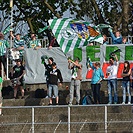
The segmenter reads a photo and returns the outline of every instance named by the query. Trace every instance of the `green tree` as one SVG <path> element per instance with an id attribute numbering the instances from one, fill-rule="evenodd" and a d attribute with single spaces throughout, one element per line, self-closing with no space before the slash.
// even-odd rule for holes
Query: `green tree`
<path id="1" fill-rule="evenodd" d="M 47 24 L 49 19 L 56 17 L 59 18 L 63 16 L 63 13 L 67 10 L 69 10 L 71 14 L 76 14 L 76 18 L 79 19 L 83 19 L 88 18 L 86 19 L 96 25 L 102 23 L 109 24 L 113 27 L 114 31 L 119 30 L 121 31 L 123 35 L 126 35 L 131 34 L 130 28 L 132 23 L 132 12 L 133 0 L 82 0 L 14 0 L 13 15 L 13 21 L 14 27 L 17 27 L 16 31 L 20 25 L 21 28 L 22 23 L 27 24 L 29 28 L 29 32 L 37 32 L 39 28 L 43 28 Z M 9 6 L 9 0 L 0 0 L 0 8 L 2 12 L 3 10 L 3 20 L 0 21 L 3 22 L 7 20 L 10 21 L 10 14 L 11 10 Z"/>
<path id="2" fill-rule="evenodd" d="M 77 18 L 83 19 L 85 15 L 86 16 L 88 17 L 88 20 L 92 21 L 92 23 L 96 24 L 96 25 L 100 23 L 104 23 L 109 24 L 114 28 L 114 31 L 119 30 L 121 31 L 123 35 L 126 35 L 131 34 L 131 31 L 129 31 L 129 27 L 131 26 L 132 22 L 132 11 L 133 1 L 129 0 L 94 0 L 88 0 L 82 1 L 84 0 L 79 0 L 77 4 L 77 7 L 79 7 L 75 9 L 75 7 L 71 10 L 75 10 L 75 11 L 77 14 Z"/>

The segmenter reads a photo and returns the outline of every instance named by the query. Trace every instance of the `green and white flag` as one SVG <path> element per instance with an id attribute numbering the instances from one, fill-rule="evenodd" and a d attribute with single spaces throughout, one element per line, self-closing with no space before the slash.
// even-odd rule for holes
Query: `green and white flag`
<path id="1" fill-rule="evenodd" d="M 44 31 L 50 27 L 48 26 L 47 26 L 43 28 L 39 28 L 38 33 L 40 33 Z"/>
<path id="2" fill-rule="evenodd" d="M 11 29 L 9 25 L 6 29 L 4 29 L 3 33 L 4 35 L 8 33 L 10 30 L 11 32 Z"/>
<path id="3" fill-rule="evenodd" d="M 85 46 L 87 46 L 90 42 L 94 42 L 94 41 L 102 44 L 103 42 L 103 38 L 98 29 L 96 29 L 98 28 L 94 26 L 93 27 L 91 23 L 80 20 L 76 20 L 67 18 L 61 18 L 59 19 L 52 19 L 48 21 L 51 29 L 59 44 L 63 52 L 66 53 L 73 50 L 73 49 L 78 48 Z"/>

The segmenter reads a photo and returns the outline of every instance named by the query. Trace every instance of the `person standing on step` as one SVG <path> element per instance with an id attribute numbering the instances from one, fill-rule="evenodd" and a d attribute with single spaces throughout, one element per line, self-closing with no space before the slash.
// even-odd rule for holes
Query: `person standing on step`
<path id="1" fill-rule="evenodd" d="M 117 89 L 117 78 L 118 64 L 119 64 L 118 61 L 117 55 L 114 54 L 114 55 L 110 57 L 109 62 L 110 65 L 107 67 L 106 75 L 108 80 L 107 82 L 108 90 L 109 100 L 108 104 L 112 104 L 112 90 L 114 90 L 114 104 L 117 104 L 118 100 Z"/>
<path id="2" fill-rule="evenodd" d="M 18 52 L 19 52 L 19 58 L 23 61 L 24 48 L 25 44 L 24 39 L 23 40 L 20 33 L 18 33 L 14 36 L 12 31 L 10 31 L 10 35 L 13 39 L 14 40 L 14 44 L 12 50 Z"/>
<path id="3" fill-rule="evenodd" d="M 100 94 L 101 82 L 104 77 L 104 75 L 102 69 L 100 68 L 100 64 L 101 63 L 97 62 L 93 65 L 91 61 L 89 57 L 88 56 L 89 59 L 87 59 L 87 64 L 92 68 L 93 72 L 92 78 L 91 81 L 91 87 L 93 94 L 94 104 L 98 104 L 96 103 L 100 104 L 101 102 L 100 98 Z"/>
<path id="4" fill-rule="evenodd" d="M 49 57 L 49 58 L 45 55 L 44 55 L 40 58 L 42 58 L 42 64 L 44 64 L 45 70 L 46 81 L 47 89 L 47 94 L 46 98 L 48 98 L 48 90 L 49 86 L 48 88 L 49 84 L 49 80 L 50 72 L 52 69 L 52 64 L 54 60 L 52 57 Z M 47 65 L 46 61 L 47 59 L 48 63 Z"/>
<path id="5" fill-rule="evenodd" d="M 126 100 L 126 91 L 128 94 L 128 104 L 131 104 L 131 97 L 130 84 L 130 76 L 131 72 L 130 65 L 128 61 L 125 61 L 124 64 L 124 68 L 122 72 L 123 81 L 122 82 L 123 96 L 123 100 L 122 104 L 125 104 Z"/>
<path id="6" fill-rule="evenodd" d="M 56 100 L 56 105 L 60 104 L 59 103 L 58 88 L 58 80 L 60 80 L 59 86 L 60 85 L 61 87 L 63 80 L 60 70 L 57 68 L 55 61 L 54 63 L 53 61 L 52 66 L 52 70 L 50 71 L 49 80 L 48 89 L 49 101 L 49 105 L 52 105 L 52 89 Z"/>
<path id="7" fill-rule="evenodd" d="M 80 103 L 80 88 L 82 77 L 82 65 L 78 62 L 80 61 L 79 58 L 77 58 L 73 61 L 70 59 L 68 59 L 68 69 L 72 70 L 72 73 L 70 87 L 70 94 L 69 105 L 72 105 L 74 93 L 74 89 L 76 89 L 76 104 L 79 105 Z"/>
<path id="8" fill-rule="evenodd" d="M 20 59 L 16 59 L 16 64 L 12 69 L 11 73 L 11 77 L 13 77 L 12 81 L 15 83 L 13 83 L 14 85 L 14 99 L 16 99 L 18 88 L 20 87 L 22 97 L 20 98 L 23 99 L 24 97 L 24 91 L 23 84 L 24 80 L 25 70 L 24 65 L 23 67 L 22 63 Z"/>
<path id="9" fill-rule="evenodd" d="M 0 66 L 2 62 L 3 65 L 5 74 L 6 76 L 7 72 L 7 65 L 6 61 L 7 63 L 6 58 L 6 54 L 5 56 L 7 48 L 9 48 L 9 42 L 8 41 L 4 39 L 4 37 L 3 33 L 0 32 Z M 1 77 L 1 72 L 0 75 Z"/>

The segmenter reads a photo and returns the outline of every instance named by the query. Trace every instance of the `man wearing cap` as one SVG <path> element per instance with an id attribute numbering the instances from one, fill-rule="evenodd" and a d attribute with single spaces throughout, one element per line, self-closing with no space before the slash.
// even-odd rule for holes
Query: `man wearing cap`
<path id="1" fill-rule="evenodd" d="M 9 44 L 7 40 L 4 39 L 4 35 L 0 32 L 0 65 L 2 61 L 2 63 L 4 68 L 5 75 L 6 73 L 7 67 L 5 53 L 6 55 L 6 49 L 9 48 Z"/>
<path id="2" fill-rule="evenodd" d="M 40 47 L 41 49 L 41 44 L 40 40 L 36 39 L 36 34 L 32 33 L 31 36 L 31 40 L 29 41 L 28 48 L 33 48 L 35 50 L 39 49 Z"/>
<path id="3" fill-rule="evenodd" d="M 80 88 L 82 77 L 82 66 L 83 65 L 79 64 L 79 58 L 77 58 L 73 61 L 70 59 L 68 59 L 68 69 L 71 69 L 72 71 L 71 81 L 70 88 L 70 95 L 69 104 L 71 105 L 73 101 L 74 89 L 76 89 L 76 104 L 79 105 L 80 103 Z"/>
<path id="4" fill-rule="evenodd" d="M 50 100 L 49 101 L 49 105 L 52 105 L 52 90 L 53 88 L 54 95 L 56 99 L 56 105 L 58 105 L 59 98 L 58 95 L 58 80 L 60 80 L 59 86 L 60 85 L 61 87 L 63 80 L 61 73 L 59 69 L 58 70 L 55 62 L 53 62 L 52 65 L 52 70 L 50 72 L 49 79 L 48 92 Z"/>

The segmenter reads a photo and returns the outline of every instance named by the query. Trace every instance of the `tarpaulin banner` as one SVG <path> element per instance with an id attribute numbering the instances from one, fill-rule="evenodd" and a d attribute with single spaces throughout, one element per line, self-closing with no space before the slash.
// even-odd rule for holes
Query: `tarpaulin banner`
<path id="1" fill-rule="evenodd" d="M 42 55 L 46 55 L 49 57 L 53 57 L 53 58 L 56 63 L 58 68 L 61 71 L 64 83 L 65 82 L 70 82 L 71 78 L 71 72 L 68 68 L 68 63 L 67 58 L 70 57 L 73 59 L 77 57 L 80 59 L 80 63 L 81 63 L 83 67 L 82 70 L 82 81 L 87 81 L 91 80 L 92 75 L 93 71 L 90 69 L 88 70 L 86 66 L 86 60 L 88 56 L 90 57 L 92 62 L 99 62 L 101 63 L 101 67 L 104 73 L 105 76 L 106 74 L 106 69 L 109 64 L 109 61 L 110 53 L 118 50 L 119 49 L 121 50 L 115 53 L 118 57 L 119 63 L 118 73 L 117 77 L 120 78 L 121 78 L 121 73 L 123 68 L 123 64 L 125 60 L 128 60 L 130 62 L 130 66 L 132 69 L 133 65 L 133 45 L 124 45 L 120 44 L 118 45 L 110 45 L 102 46 L 104 45 L 96 46 L 89 46 L 81 48 L 74 49 L 74 50 L 69 52 L 66 54 L 65 55 L 59 47 L 51 48 L 53 49 L 42 48 L 37 50 L 29 49 L 25 49 L 25 64 L 26 72 L 25 79 L 25 83 L 30 84 L 45 83 L 46 81 L 45 72 L 45 68 L 43 64 L 41 62 L 41 57 Z"/>

